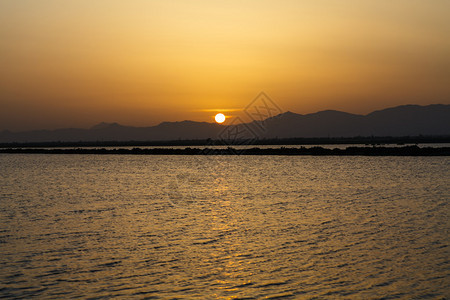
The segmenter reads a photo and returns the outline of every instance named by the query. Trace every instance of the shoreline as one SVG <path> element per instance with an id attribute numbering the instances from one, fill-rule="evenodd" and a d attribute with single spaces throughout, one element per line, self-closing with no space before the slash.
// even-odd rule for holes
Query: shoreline
<path id="1" fill-rule="evenodd" d="M 348 147 L 344 149 L 335 148 L 331 149 L 320 147 L 313 147 L 309 148 L 301 147 L 262 148 L 254 147 L 246 149 L 238 149 L 230 147 L 224 149 L 202 148 L 204 149 L 187 147 L 182 149 L 168 148 L 155 148 L 111 149 L 101 148 L 85 149 L 81 148 L 67 149 L 18 148 L 6 148 L 0 149 L 0 154 L 76 154 L 109 155 L 264 155 L 295 156 L 302 156 L 306 155 L 315 156 L 450 156 L 450 147 L 442 147 L 438 148 L 411 146 L 397 147 L 371 147 L 368 146 L 364 147 Z"/>
<path id="2" fill-rule="evenodd" d="M 274 145 L 272 146 L 282 145 L 296 147 L 312 145 L 345 145 L 376 146 L 390 145 L 394 144 L 404 146 L 418 144 L 433 144 L 450 143 L 450 136 L 445 135 L 443 136 L 415 136 L 393 137 L 370 137 L 328 138 L 292 138 L 258 139 L 254 140 L 244 139 L 229 140 L 213 139 L 185 140 L 151 141 L 83 141 L 71 142 L 67 141 L 39 142 L 0 142 L 0 149 L 11 148 L 42 148 L 49 147 L 53 148 L 62 147 L 71 147 L 75 148 L 82 147 L 96 147 L 100 148 L 107 147 L 164 147 L 183 146 L 187 147 L 212 146 L 237 146 L 246 144 L 250 144 L 256 147 L 261 146 Z"/>

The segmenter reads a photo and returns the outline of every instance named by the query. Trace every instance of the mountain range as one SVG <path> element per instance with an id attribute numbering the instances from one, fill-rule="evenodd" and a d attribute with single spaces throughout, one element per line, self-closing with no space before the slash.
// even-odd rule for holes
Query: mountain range
<path id="1" fill-rule="evenodd" d="M 450 136 L 450 105 L 436 104 L 427 106 L 411 105 L 406 105 L 375 111 L 366 115 L 360 115 L 332 110 L 328 110 L 310 114 L 298 114 L 289 111 L 263 120 L 240 124 L 222 125 L 214 123 L 189 121 L 173 122 L 164 122 L 158 125 L 149 127 L 139 127 L 125 126 L 115 123 L 101 123 L 89 129 L 71 128 L 51 130 L 41 130 L 17 132 L 5 131 L 0 132 L 0 143 L 48 142 L 109 141 L 159 141 L 209 139 L 239 139 L 290 138 L 335 137 L 378 136 Z"/>

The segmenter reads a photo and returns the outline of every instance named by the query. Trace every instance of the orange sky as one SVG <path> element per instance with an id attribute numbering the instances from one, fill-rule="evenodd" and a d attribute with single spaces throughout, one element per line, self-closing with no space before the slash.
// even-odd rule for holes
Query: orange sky
<path id="1" fill-rule="evenodd" d="M 68 127 L 89 127 L 102 121 L 140 126 L 155 125 L 162 121 L 194 120 L 211 122 L 216 109 L 231 110 L 225 114 L 232 116 L 240 113 L 236 109 L 245 107 L 259 92 L 264 91 L 283 109 L 301 113 L 308 113 L 326 109 L 334 109 L 357 113 L 367 113 L 373 110 L 404 104 L 450 103 L 450 1 L 442 0 L 348 1 L 244 0 L 193 0 L 189 1 L 111 0 L 98 1 L 84 0 L 0 0 L 0 129 L 17 130 Z"/>

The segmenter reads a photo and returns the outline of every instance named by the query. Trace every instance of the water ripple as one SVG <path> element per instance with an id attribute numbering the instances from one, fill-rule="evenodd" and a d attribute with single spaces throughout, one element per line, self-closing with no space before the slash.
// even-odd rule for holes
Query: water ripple
<path id="1" fill-rule="evenodd" d="M 450 223 L 449 159 L 432 157 L 195 157 L 75 156 L 1 155 L 0 160 L 2 174 L 0 187 L 0 298 L 134 298 L 157 299 L 177 298 L 194 299 L 298 299 L 349 298 L 358 299 L 421 298 L 448 298 L 450 282 Z"/>

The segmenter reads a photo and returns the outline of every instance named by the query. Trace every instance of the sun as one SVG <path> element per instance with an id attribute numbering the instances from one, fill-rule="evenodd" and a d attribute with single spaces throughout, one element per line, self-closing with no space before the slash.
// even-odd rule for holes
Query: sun
<path id="1" fill-rule="evenodd" d="M 221 123 L 223 123 L 224 122 L 226 118 L 224 114 L 220 113 L 219 113 L 215 115 L 215 121 L 220 124 Z"/>

